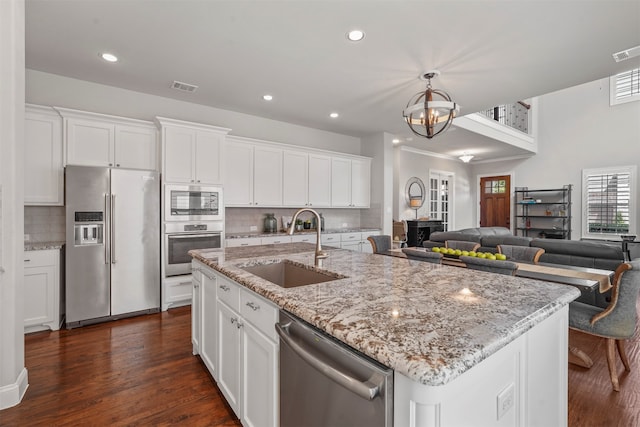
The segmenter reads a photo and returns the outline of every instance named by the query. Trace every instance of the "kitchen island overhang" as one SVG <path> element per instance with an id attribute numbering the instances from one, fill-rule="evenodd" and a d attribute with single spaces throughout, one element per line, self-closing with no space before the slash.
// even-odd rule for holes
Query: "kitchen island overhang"
<path id="1" fill-rule="evenodd" d="M 576 288 L 537 280 L 520 278 L 396 258 L 337 249 L 331 251 L 323 269 L 348 277 L 339 280 L 287 289 L 278 286 L 243 270 L 246 266 L 272 263 L 284 259 L 300 262 L 313 269 L 313 245 L 306 242 L 250 248 L 232 248 L 225 251 L 224 260 L 208 261 L 214 252 L 195 250 L 190 252 L 193 257 L 233 280 L 272 301 L 277 305 L 357 350 L 412 379 L 426 385 L 436 386 L 445 384 L 486 358 L 578 297 L 580 293 Z"/>

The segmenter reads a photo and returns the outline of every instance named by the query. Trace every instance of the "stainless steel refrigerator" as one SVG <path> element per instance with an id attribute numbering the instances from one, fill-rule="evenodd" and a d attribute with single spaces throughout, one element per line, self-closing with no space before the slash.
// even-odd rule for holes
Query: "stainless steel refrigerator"
<path id="1" fill-rule="evenodd" d="M 77 166 L 67 166 L 65 172 L 66 224 L 66 278 L 65 293 L 66 323 L 68 328 L 130 315 L 158 311 L 160 304 L 160 181 L 158 172 Z"/>

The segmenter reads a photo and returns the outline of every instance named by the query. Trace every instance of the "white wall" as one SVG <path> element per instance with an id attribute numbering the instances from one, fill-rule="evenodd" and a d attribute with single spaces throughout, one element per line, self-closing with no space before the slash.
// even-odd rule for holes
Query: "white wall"
<path id="1" fill-rule="evenodd" d="M 469 165 L 457 160 L 452 160 L 432 155 L 427 151 L 423 151 L 412 148 L 407 149 L 396 145 L 395 152 L 394 175 L 394 211 L 393 216 L 395 220 L 410 219 L 415 219 L 415 211 L 407 206 L 404 194 L 406 181 L 414 175 L 423 181 L 428 192 L 430 171 L 439 171 L 450 172 L 454 174 L 454 187 L 455 201 L 453 206 L 455 214 L 450 224 L 450 230 L 473 227 L 473 213 L 474 207 L 470 192 L 474 187 L 473 177 Z M 429 208 L 426 201 L 422 208 L 418 209 L 418 217 L 429 216 Z M 425 138 L 425 146 L 429 146 L 427 140 Z"/>
<path id="2" fill-rule="evenodd" d="M 24 196 L 22 175 L 23 171 L 24 110 L 24 67 L 25 61 L 24 34 L 24 0 L 1 0 L 0 5 L 0 50 L 2 57 L 0 64 L 0 144 L 0 182 L 2 186 L 0 206 L 0 243 L 2 247 L 0 254 L 0 410 L 20 403 L 28 384 L 27 372 L 24 362 L 24 317 L 23 313 L 24 301 L 23 285 L 24 281 L 23 256 L 23 208 Z"/>
<path id="3" fill-rule="evenodd" d="M 231 128 L 230 134 L 284 143 L 330 150 L 351 154 L 360 154 L 360 139 L 353 137 L 259 117 L 182 101 L 156 96 L 119 88 L 32 70 L 26 70 L 26 99 L 28 103 L 63 107 L 151 121 L 157 116 L 165 117 Z"/>
<path id="4" fill-rule="evenodd" d="M 572 240 L 580 239 L 582 223 L 582 169 L 615 166 L 640 165 L 640 102 L 634 102 L 613 106 L 609 106 L 609 79 L 602 79 L 542 96 L 539 101 L 538 154 L 528 159 L 479 164 L 473 165 L 474 183 L 478 176 L 496 171 L 515 171 L 512 186 L 526 186 L 530 188 L 556 188 L 566 184 L 573 184 L 572 201 Z M 636 212 L 636 224 L 640 224 L 640 208 Z M 640 202 L 640 184 L 636 192 L 636 197 Z M 474 208 L 474 225 L 479 221 Z M 474 191 L 473 200 L 477 203 L 477 192 Z"/>

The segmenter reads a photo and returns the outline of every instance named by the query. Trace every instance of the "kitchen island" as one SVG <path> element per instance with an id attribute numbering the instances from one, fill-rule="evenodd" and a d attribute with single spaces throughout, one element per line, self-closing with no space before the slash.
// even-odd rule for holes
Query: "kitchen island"
<path id="1" fill-rule="evenodd" d="M 393 369 L 395 374 L 394 407 L 395 425 L 457 425 L 472 422 L 476 425 L 501 425 L 566 424 L 567 341 L 567 304 L 579 296 L 579 291 L 573 287 L 386 256 L 365 254 L 343 250 L 331 250 L 323 269 L 347 277 L 322 283 L 286 289 L 251 274 L 242 268 L 288 259 L 313 268 L 313 245 L 304 243 L 227 249 L 224 253 L 199 250 L 189 252 L 195 259 L 218 274 L 252 291 L 360 352 Z"/>

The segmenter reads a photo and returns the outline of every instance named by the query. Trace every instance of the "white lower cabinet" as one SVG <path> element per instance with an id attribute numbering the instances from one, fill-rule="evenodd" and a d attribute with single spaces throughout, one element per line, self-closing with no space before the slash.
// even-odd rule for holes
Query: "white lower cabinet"
<path id="1" fill-rule="evenodd" d="M 46 330 L 58 330 L 61 324 L 60 295 L 60 249 L 50 250 L 24 251 L 24 332 L 32 332 Z"/>
<path id="2" fill-rule="evenodd" d="M 278 426 L 278 340 L 274 326 L 277 321 L 278 307 L 262 297 L 198 262 L 194 261 L 194 267 L 202 274 L 200 277 L 199 294 L 201 311 L 192 309 L 192 322 L 200 322 L 199 353 L 229 404 L 244 426 L 251 427 Z"/>
<path id="3" fill-rule="evenodd" d="M 225 243 L 226 247 L 236 247 L 253 246 L 262 245 L 261 238 L 257 237 L 255 238 L 239 238 L 225 239 Z"/>
<path id="4" fill-rule="evenodd" d="M 202 269 L 201 304 L 201 319 L 202 323 L 199 354 L 204 363 L 212 375 L 215 380 L 218 376 L 217 357 L 218 340 L 217 337 L 218 330 L 217 325 L 217 301 L 216 292 L 217 278 L 210 270 Z"/>
<path id="5" fill-rule="evenodd" d="M 202 270 L 202 265 L 196 261 L 192 261 L 192 295 L 191 312 L 192 320 L 191 325 L 192 347 L 193 355 L 200 354 L 200 347 L 202 335 L 202 329 L 203 325 L 202 318 L 202 279 L 203 275 Z"/>
<path id="6" fill-rule="evenodd" d="M 170 308 L 174 308 L 191 304 L 193 289 L 192 279 L 191 275 L 183 275 L 177 276 L 165 277 L 162 281 L 162 311 L 165 311 Z"/>
<path id="7" fill-rule="evenodd" d="M 375 231 L 344 233 L 335 233 L 327 234 L 322 236 L 322 244 L 324 245 L 331 246 L 354 251 L 368 253 L 373 253 L 371 245 L 367 238 L 372 235 L 380 235 L 380 230 Z"/>

